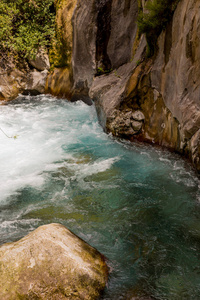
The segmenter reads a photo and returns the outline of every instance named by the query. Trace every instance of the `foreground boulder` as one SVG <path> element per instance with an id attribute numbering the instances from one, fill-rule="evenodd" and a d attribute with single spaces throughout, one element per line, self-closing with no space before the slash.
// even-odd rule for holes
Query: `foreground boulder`
<path id="1" fill-rule="evenodd" d="M 107 278 L 107 268 L 103 256 L 95 249 L 90 246 L 63 226 L 59 224 L 43 225 L 17 242 L 6 244 L 0 247 L 0 299 L 9 300 L 16 299 L 85 299 L 97 299 L 105 286 Z"/>

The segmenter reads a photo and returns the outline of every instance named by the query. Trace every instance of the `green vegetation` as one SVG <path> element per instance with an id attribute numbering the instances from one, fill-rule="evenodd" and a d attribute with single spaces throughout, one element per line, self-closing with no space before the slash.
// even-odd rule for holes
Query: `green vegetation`
<path id="1" fill-rule="evenodd" d="M 97 68 L 97 72 L 96 76 L 105 75 L 103 74 L 108 74 L 113 70 L 111 69 L 106 69 L 104 70 L 103 68 L 99 67 Z"/>
<path id="2" fill-rule="evenodd" d="M 121 77 L 117 72 L 115 69 L 114 74 L 115 76 L 119 78 L 121 78 Z"/>
<path id="3" fill-rule="evenodd" d="M 64 48 L 64 44 L 62 41 L 62 36 L 60 28 L 56 30 L 56 37 L 53 38 L 51 47 L 49 53 L 49 57 L 50 61 L 51 69 L 54 69 L 54 67 L 63 67 L 67 66 L 68 58 L 66 51 L 65 52 L 66 48 Z"/>
<path id="4" fill-rule="evenodd" d="M 141 1 L 139 0 L 139 7 L 138 24 L 139 32 L 140 34 L 144 33 L 146 35 L 147 45 L 148 45 L 147 50 L 147 56 L 151 56 L 153 55 L 155 51 L 155 47 L 157 39 L 162 30 L 166 27 L 167 24 L 171 19 L 173 15 L 175 9 L 177 5 L 180 0 L 148 0 L 145 7 L 145 13 L 142 8 Z"/>
<path id="5" fill-rule="evenodd" d="M 7 55 L 15 53 L 23 57 L 34 57 L 40 47 L 48 47 L 52 39 L 55 35 L 55 17 L 54 0 L 1 0 L 0 5 L 0 55 L 7 53 Z"/>
<path id="6" fill-rule="evenodd" d="M 137 60 L 136 62 L 136 66 L 139 66 L 142 62 L 141 58 L 140 60 Z"/>
<path id="7" fill-rule="evenodd" d="M 58 26 L 58 24 L 56 24 L 55 27 L 55 35 L 52 41 L 49 53 L 49 56 L 51 67 L 52 70 L 55 67 L 64 67 L 68 66 L 70 52 L 72 52 L 69 49 L 70 46 L 68 45 L 63 37 L 63 26 Z"/>

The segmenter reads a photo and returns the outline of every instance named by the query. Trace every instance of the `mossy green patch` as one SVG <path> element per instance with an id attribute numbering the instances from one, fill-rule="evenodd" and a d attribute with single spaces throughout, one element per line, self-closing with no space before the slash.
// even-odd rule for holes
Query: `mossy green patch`
<path id="1" fill-rule="evenodd" d="M 153 55 L 155 51 L 157 38 L 161 32 L 166 26 L 171 19 L 178 3 L 181 0 L 148 0 L 146 4 L 145 5 L 145 9 L 142 5 L 141 0 L 138 1 L 139 9 L 138 20 L 137 20 L 139 31 L 140 34 L 144 33 L 146 35 L 147 45 L 147 56 L 149 57 Z"/>
<path id="2" fill-rule="evenodd" d="M 51 68 L 58 67 L 69 67 L 71 63 L 72 47 L 72 42 L 73 32 L 72 25 L 71 21 L 76 2 L 75 0 L 57 0 L 56 2 L 55 0 L 56 12 L 56 18 L 55 37 L 52 41 L 51 47 L 49 53 Z"/>

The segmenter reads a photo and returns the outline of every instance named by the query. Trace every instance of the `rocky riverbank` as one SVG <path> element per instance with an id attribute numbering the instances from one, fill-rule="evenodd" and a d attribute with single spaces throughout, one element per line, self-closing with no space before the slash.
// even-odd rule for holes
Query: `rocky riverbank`
<path id="1" fill-rule="evenodd" d="M 2 76 L 0 80 L 1 94 L 1 99 L 13 99 L 19 93 L 50 93 L 57 96 L 66 97 L 70 100 L 82 99 L 87 102 L 94 100 L 97 110 L 100 122 L 106 131 L 114 135 L 132 140 L 137 139 L 169 148 L 189 157 L 196 169 L 200 171 L 200 107 L 199 103 L 200 87 L 199 73 L 200 55 L 200 17 L 199 13 L 200 5 L 196 0 L 184 0 L 180 1 L 171 19 L 166 27 L 158 37 L 155 55 L 147 59 L 146 53 L 147 43 L 144 35 L 139 36 L 137 23 L 138 9 L 138 0 L 111 1 L 64 0 L 59 2 L 57 9 L 57 27 L 60 31 L 62 42 L 65 46 L 59 54 L 65 62 L 65 66 L 61 68 L 56 68 L 47 74 L 48 67 L 42 71 L 37 68 L 24 72 L 19 69 L 11 68 L 10 72 Z M 145 10 L 145 3 L 142 1 L 140 9 Z M 139 119 L 134 116 L 140 114 Z"/>

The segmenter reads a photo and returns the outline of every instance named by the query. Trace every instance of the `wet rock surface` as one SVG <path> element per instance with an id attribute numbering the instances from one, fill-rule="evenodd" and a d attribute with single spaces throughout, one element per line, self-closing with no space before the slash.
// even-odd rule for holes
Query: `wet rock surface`
<path id="1" fill-rule="evenodd" d="M 58 38 L 57 44 L 55 43 L 50 51 L 50 59 L 51 65 L 55 67 L 49 72 L 45 88 L 45 93 L 49 93 L 55 96 L 64 97 L 70 100 L 72 96 L 73 79 L 72 62 L 73 35 L 73 29 L 72 20 L 74 11 L 76 4 L 77 0 L 63 0 L 59 1 L 56 1 L 56 34 Z"/>
<path id="2" fill-rule="evenodd" d="M 59 224 L 43 225 L 20 240 L 16 242 L 2 245 L 0 248 L 0 298 L 5 300 L 27 299 L 97 299 L 104 288 L 106 283 L 108 270 L 103 256 L 95 249 L 76 236 L 66 228 Z"/>
<path id="3" fill-rule="evenodd" d="M 40 72 L 36 70 L 34 70 L 29 73 L 29 74 L 26 86 L 25 85 L 25 89 L 23 92 L 24 95 L 29 95 L 27 94 L 34 95 L 42 94 L 45 92 L 45 88 L 47 76 L 48 74 L 48 70 L 43 70 L 45 71 Z"/>

